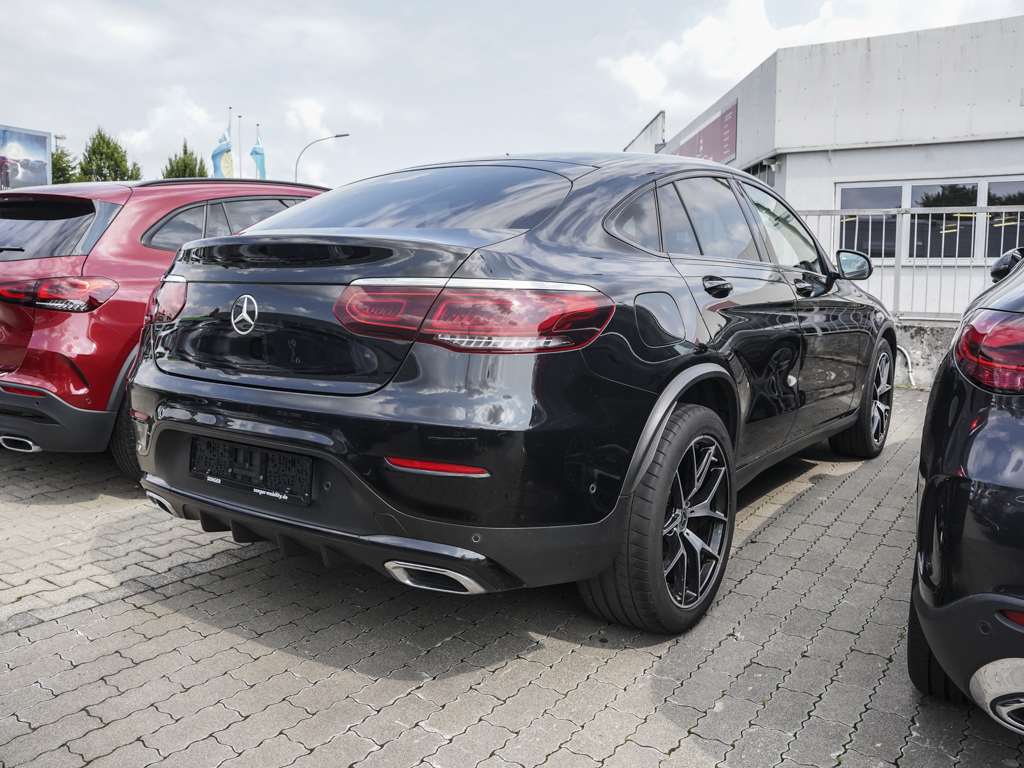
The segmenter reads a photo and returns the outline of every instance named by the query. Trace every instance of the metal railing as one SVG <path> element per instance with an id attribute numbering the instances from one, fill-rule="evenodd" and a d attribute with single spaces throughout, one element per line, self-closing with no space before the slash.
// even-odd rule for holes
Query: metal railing
<path id="1" fill-rule="evenodd" d="M 973 207 L 941 207 L 802 211 L 801 215 L 826 249 L 851 248 L 869 254 L 875 270 L 865 288 L 882 301 L 896 317 L 903 319 L 958 319 L 971 300 L 992 284 L 988 269 L 1003 252 L 1024 244 L 1024 206 L 977 206 Z"/>

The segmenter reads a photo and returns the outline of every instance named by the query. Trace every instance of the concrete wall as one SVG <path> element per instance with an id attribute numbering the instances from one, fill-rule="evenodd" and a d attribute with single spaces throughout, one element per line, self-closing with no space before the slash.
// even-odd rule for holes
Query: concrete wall
<path id="1" fill-rule="evenodd" d="M 956 324 L 899 323 L 896 328 L 898 345 L 904 348 L 909 354 L 912 362 L 914 383 L 918 388 L 930 388 L 937 368 L 951 345 L 956 331 Z M 905 355 L 899 351 L 897 355 L 895 380 L 898 386 L 910 386 Z"/>

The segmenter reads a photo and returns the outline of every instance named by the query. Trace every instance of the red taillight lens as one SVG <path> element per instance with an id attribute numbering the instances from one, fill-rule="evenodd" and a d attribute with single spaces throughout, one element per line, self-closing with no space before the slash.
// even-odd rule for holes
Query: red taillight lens
<path id="1" fill-rule="evenodd" d="M 596 291 L 516 290 L 446 288 L 435 303 L 421 329 L 419 339 L 460 351 L 500 353 L 531 352 L 576 349 L 590 343 L 605 328 L 615 308 L 609 298 Z"/>
<path id="2" fill-rule="evenodd" d="M 1001 611 L 1005 617 L 1015 623 L 1024 626 L 1024 612 L 1008 610 Z"/>
<path id="3" fill-rule="evenodd" d="M 391 457 L 385 457 L 386 462 L 392 466 L 397 468 L 415 472 L 424 472 L 434 474 L 485 476 L 490 474 L 485 468 L 450 463 Z"/>
<path id="4" fill-rule="evenodd" d="M 414 339 L 423 320 L 441 288 L 425 287 L 358 286 L 352 285 L 345 289 L 334 308 L 334 314 L 345 327 L 355 334 L 410 341 Z"/>
<path id="5" fill-rule="evenodd" d="M 973 315 L 967 320 L 955 345 L 956 358 L 964 374 L 981 384 L 994 389 L 1016 391 L 1024 390 L 1024 315 L 991 310 L 985 310 Z"/>
<path id="6" fill-rule="evenodd" d="M 25 281 L 0 285 L 0 301 L 32 306 L 37 308 L 69 312 L 87 312 L 95 309 L 107 301 L 118 289 L 118 283 L 107 278 L 95 277 L 61 277 L 29 282 Z"/>
<path id="7" fill-rule="evenodd" d="M 457 351 L 496 353 L 536 352 L 575 349 L 590 343 L 606 326 L 614 311 L 613 301 L 598 291 L 525 289 L 404 287 L 356 285 L 347 287 L 334 307 L 334 314 L 347 329 L 356 334 L 437 344 Z"/>
<path id="8" fill-rule="evenodd" d="M 146 313 L 146 324 L 153 322 L 160 323 L 169 322 L 175 319 L 183 309 L 187 299 L 187 282 L 161 282 L 150 298 Z"/>

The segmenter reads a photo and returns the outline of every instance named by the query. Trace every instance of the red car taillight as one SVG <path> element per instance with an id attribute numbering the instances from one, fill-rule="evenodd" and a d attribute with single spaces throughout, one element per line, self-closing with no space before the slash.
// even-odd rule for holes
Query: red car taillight
<path id="1" fill-rule="evenodd" d="M 602 293 L 591 290 L 512 289 L 451 287 L 443 288 L 402 288 L 386 286 L 348 286 L 333 310 L 341 323 L 353 333 L 432 343 L 458 351 L 492 353 L 522 353 L 576 349 L 587 345 L 603 331 L 615 310 L 612 301 Z"/>
<path id="2" fill-rule="evenodd" d="M 963 373 L 980 384 L 997 390 L 1024 391 L 1024 315 L 992 310 L 984 310 L 971 316 L 963 325 L 960 336 L 955 343 L 956 358 Z"/>
<path id="3" fill-rule="evenodd" d="M 30 281 L 13 282 L 0 285 L 0 301 L 43 309 L 71 312 L 85 312 L 92 311 L 106 302 L 118 289 L 118 284 L 111 279 L 99 277 L 62 277 Z"/>
<path id="4" fill-rule="evenodd" d="M 161 282 L 152 294 L 147 307 L 145 319 L 146 324 L 153 322 L 163 323 L 172 321 L 180 314 L 186 302 L 187 294 L 187 282 Z"/>

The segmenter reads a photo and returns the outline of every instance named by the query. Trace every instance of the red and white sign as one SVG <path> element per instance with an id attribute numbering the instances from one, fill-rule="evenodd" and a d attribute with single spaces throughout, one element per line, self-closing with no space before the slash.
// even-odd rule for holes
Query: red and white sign
<path id="1" fill-rule="evenodd" d="M 672 153 L 680 156 L 693 157 L 725 163 L 736 157 L 736 126 L 738 102 L 733 102 L 684 141 Z"/>

